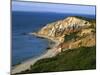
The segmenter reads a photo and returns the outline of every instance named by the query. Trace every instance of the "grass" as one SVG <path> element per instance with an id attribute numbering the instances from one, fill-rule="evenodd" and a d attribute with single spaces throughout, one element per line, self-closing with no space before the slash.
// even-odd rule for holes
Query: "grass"
<path id="1" fill-rule="evenodd" d="M 22 74 L 25 73 L 38 73 L 47 72 L 51 72 L 66 71 L 81 70 L 95 69 L 96 67 L 96 48 L 95 46 L 93 47 L 82 47 L 75 49 L 67 50 L 63 52 L 52 58 L 50 58 L 42 59 L 38 61 L 33 65 L 31 65 L 31 69 L 29 70 L 28 70 L 21 72 Z"/>

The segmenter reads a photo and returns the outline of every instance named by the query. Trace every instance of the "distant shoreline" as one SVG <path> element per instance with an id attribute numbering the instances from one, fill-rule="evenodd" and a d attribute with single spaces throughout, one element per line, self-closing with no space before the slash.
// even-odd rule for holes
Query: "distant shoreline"
<path id="1" fill-rule="evenodd" d="M 35 57 L 37 58 L 32 58 L 20 63 L 21 64 L 16 65 L 13 67 L 12 68 L 12 72 L 10 73 L 14 74 L 22 72 L 20 71 L 24 71 L 31 68 L 29 67 L 34 64 L 39 60 L 45 58 L 49 58 L 54 56 L 58 53 L 55 51 L 55 47 L 58 46 L 59 42 L 58 41 L 43 35 L 39 35 L 36 33 L 30 33 L 30 35 L 34 35 L 38 37 L 50 40 L 52 42 L 54 42 L 54 46 L 52 47 L 49 48 L 51 49 L 46 49 L 47 51 L 39 56 Z"/>

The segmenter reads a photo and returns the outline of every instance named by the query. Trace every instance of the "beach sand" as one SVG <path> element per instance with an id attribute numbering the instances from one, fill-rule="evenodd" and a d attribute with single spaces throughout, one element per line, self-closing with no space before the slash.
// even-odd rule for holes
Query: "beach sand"
<path id="1" fill-rule="evenodd" d="M 30 66 L 35 64 L 38 60 L 45 58 L 49 58 L 55 56 L 57 54 L 56 47 L 57 45 L 58 47 L 59 42 L 46 36 L 39 35 L 35 33 L 32 33 L 32 35 L 34 35 L 38 37 L 46 38 L 46 39 L 50 40 L 56 44 L 53 46 L 53 48 L 47 50 L 47 52 L 36 58 L 32 58 L 24 62 L 23 62 L 20 64 L 13 67 L 11 73 L 12 74 L 21 73 L 19 72 L 24 71 L 31 68 L 30 67 Z"/>

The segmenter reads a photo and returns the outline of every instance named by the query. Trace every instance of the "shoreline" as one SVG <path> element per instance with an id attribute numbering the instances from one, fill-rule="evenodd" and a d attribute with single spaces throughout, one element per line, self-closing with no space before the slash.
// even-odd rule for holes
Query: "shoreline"
<path id="1" fill-rule="evenodd" d="M 55 49 L 56 45 L 57 47 L 59 43 L 58 41 L 43 35 L 41 35 L 34 33 L 30 33 L 30 35 L 32 35 L 42 38 L 50 40 L 52 42 L 54 42 L 54 46 L 49 49 L 45 49 L 48 50 L 42 54 L 41 55 L 36 57 L 37 58 L 31 58 L 23 62 L 21 62 L 21 64 L 16 65 L 13 67 L 12 65 L 12 69 L 11 74 L 21 73 L 19 72 L 24 71 L 31 68 L 30 67 L 30 66 L 35 64 L 38 60 L 46 58 L 50 58 L 56 55 L 57 53 L 57 51 Z"/>

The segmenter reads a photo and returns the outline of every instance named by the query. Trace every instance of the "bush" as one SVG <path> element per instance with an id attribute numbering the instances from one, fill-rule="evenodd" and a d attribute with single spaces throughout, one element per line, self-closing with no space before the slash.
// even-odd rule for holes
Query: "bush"
<path id="1" fill-rule="evenodd" d="M 81 47 L 77 49 L 75 49 L 67 50 L 63 52 L 52 58 L 50 58 L 42 59 L 38 61 L 33 65 L 32 65 L 30 70 L 26 70 L 26 71 L 20 73 L 36 73 L 47 72 L 51 72 L 66 71 L 78 70 L 82 70 L 95 69 L 96 67 L 96 48 L 95 46 L 93 47 Z"/>

